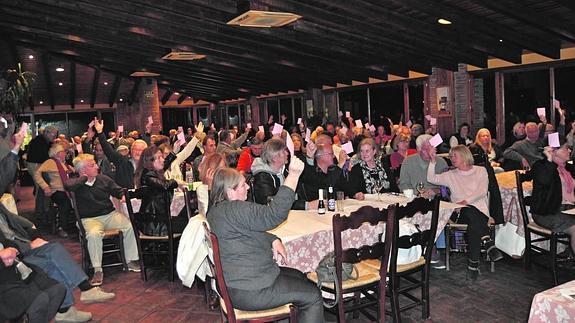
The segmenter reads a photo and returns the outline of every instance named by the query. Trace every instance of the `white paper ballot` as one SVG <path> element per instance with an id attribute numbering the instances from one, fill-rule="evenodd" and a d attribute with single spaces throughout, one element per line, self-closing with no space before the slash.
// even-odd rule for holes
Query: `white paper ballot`
<path id="1" fill-rule="evenodd" d="M 295 156 L 294 153 L 294 144 L 291 138 L 292 137 L 288 135 L 287 137 L 286 135 L 286 146 L 289 152 L 290 152 L 290 156 Z"/>
<path id="2" fill-rule="evenodd" d="M 438 133 L 429 140 L 429 143 L 434 147 L 436 147 L 440 145 L 443 141 L 439 133 Z"/>
<path id="3" fill-rule="evenodd" d="M 351 115 L 350 111 L 346 111 L 345 114 L 346 118 L 350 118 L 351 116 Z"/>
<path id="4" fill-rule="evenodd" d="M 148 124 L 153 124 L 153 120 L 152 116 L 148 116 Z"/>
<path id="5" fill-rule="evenodd" d="M 559 133 L 557 132 L 555 132 L 550 134 L 549 133 L 548 138 L 549 146 L 552 147 L 556 148 L 561 146 L 560 143 L 559 137 Z"/>
<path id="6" fill-rule="evenodd" d="M 264 127 L 265 126 L 261 125 L 258 127 L 258 131 L 261 132 L 265 132 Z"/>
<path id="7" fill-rule="evenodd" d="M 370 128 L 370 124 L 366 122 L 364 125 L 365 128 L 369 130 Z"/>
<path id="8" fill-rule="evenodd" d="M 26 136 L 27 134 L 28 128 L 28 124 L 25 122 L 23 122 L 21 126 L 19 131 L 21 135 Z"/>
<path id="9" fill-rule="evenodd" d="M 1 116 L 0 121 L 3 125 L 4 128 L 7 128 L 7 120 L 4 118 L 2 117 Z"/>
<path id="10" fill-rule="evenodd" d="M 185 136 L 183 132 L 179 132 L 181 133 L 178 133 L 177 137 L 179 142 L 181 143 L 185 143 L 186 141 Z"/>
<path id="11" fill-rule="evenodd" d="M 275 122 L 273 127 L 272 134 L 273 135 L 280 135 L 282 133 L 283 129 L 283 125 L 276 123 Z"/>
<path id="12" fill-rule="evenodd" d="M 183 132 L 183 127 L 182 126 L 178 126 L 177 132 L 178 131 L 179 132 Z"/>
<path id="13" fill-rule="evenodd" d="M 298 125 L 302 123 L 302 118 L 298 118 L 297 121 L 297 123 Z"/>
<path id="14" fill-rule="evenodd" d="M 344 144 L 340 147 L 348 154 L 353 153 L 354 151 L 353 146 L 351 142 L 348 142 Z"/>
<path id="15" fill-rule="evenodd" d="M 376 130 L 375 126 L 374 125 L 370 125 L 369 128 L 369 129 L 371 132 L 375 132 Z"/>
<path id="16" fill-rule="evenodd" d="M 559 109 L 560 107 L 560 101 L 556 99 L 553 99 L 553 105 L 555 109 Z"/>
<path id="17" fill-rule="evenodd" d="M 356 122 L 355 123 L 356 127 L 361 128 L 363 128 L 363 124 L 361 120 L 359 119 L 354 121 Z"/>
<path id="18" fill-rule="evenodd" d="M 411 120 L 409 120 L 406 122 L 406 126 L 410 128 L 411 128 L 412 124 Z"/>
<path id="19" fill-rule="evenodd" d="M 432 117 L 431 118 L 429 121 L 432 126 L 437 124 L 437 119 Z"/>
<path id="20" fill-rule="evenodd" d="M 247 128 L 251 128 L 250 129 L 252 128 L 252 124 L 251 123 L 247 123 Z"/>
<path id="21" fill-rule="evenodd" d="M 309 128 L 306 128 L 306 133 L 305 140 L 307 143 L 311 142 L 311 132 Z"/>
<path id="22" fill-rule="evenodd" d="M 118 131 L 119 133 L 123 133 L 124 129 L 123 125 L 119 125 L 118 127 Z"/>
<path id="23" fill-rule="evenodd" d="M 426 119 L 429 121 L 430 121 L 432 117 L 430 115 L 426 115 L 425 118 Z"/>
<path id="24" fill-rule="evenodd" d="M 543 107 L 539 108 L 537 108 L 537 115 L 541 117 L 546 117 L 546 109 Z"/>

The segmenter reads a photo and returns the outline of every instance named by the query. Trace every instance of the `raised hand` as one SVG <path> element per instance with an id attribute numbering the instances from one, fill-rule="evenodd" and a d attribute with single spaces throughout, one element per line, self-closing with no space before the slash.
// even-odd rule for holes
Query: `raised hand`
<path id="1" fill-rule="evenodd" d="M 102 120 L 98 120 L 95 118 L 94 122 L 95 120 L 94 126 L 98 134 L 102 133 L 104 126 L 104 121 Z"/>

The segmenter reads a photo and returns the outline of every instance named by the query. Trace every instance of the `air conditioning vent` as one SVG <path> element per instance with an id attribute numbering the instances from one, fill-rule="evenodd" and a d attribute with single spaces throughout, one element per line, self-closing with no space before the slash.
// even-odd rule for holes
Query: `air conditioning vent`
<path id="1" fill-rule="evenodd" d="M 202 59 L 206 57 L 206 55 L 199 54 L 191 52 L 171 52 L 162 57 L 162 59 L 169 60 L 197 60 Z"/>
<path id="2" fill-rule="evenodd" d="M 250 10 L 231 20 L 226 24 L 230 25 L 234 25 L 248 27 L 279 27 L 284 26 L 297 20 L 301 18 L 301 16 L 292 13 L 276 12 L 262 11 Z"/>

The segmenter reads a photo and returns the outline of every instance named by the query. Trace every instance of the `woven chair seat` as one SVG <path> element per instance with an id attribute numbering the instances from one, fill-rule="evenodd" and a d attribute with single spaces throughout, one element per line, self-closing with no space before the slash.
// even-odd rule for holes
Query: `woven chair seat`
<path id="1" fill-rule="evenodd" d="M 365 263 L 367 261 L 363 261 L 355 264 L 355 268 L 357 269 L 358 279 L 351 279 L 343 281 L 342 286 L 343 290 L 354 288 L 371 284 L 380 280 L 379 271 L 370 266 Z M 317 284 L 318 280 L 317 274 L 315 271 L 307 274 L 308 279 Z M 322 282 L 322 285 L 325 287 L 333 290 L 335 287 L 333 282 Z"/>
<path id="2" fill-rule="evenodd" d="M 420 257 L 417 261 L 406 264 L 398 265 L 397 268 L 397 272 L 399 273 L 407 271 L 425 265 L 425 259 L 424 257 Z M 381 265 L 380 261 L 376 259 L 369 259 L 371 260 L 366 260 L 366 265 L 372 268 L 378 272 Z"/>
<path id="3" fill-rule="evenodd" d="M 118 229 L 112 229 L 110 230 L 106 230 L 105 229 L 103 238 L 110 238 L 116 236 L 118 236 L 120 234 L 120 230 Z"/>
<path id="4" fill-rule="evenodd" d="M 234 309 L 235 317 L 236 315 L 236 320 L 248 320 L 281 315 L 290 313 L 290 309 L 291 303 L 286 304 L 275 308 L 263 310 L 251 311 L 246 311 L 242 310 Z M 226 307 L 224 302 L 222 298 L 220 298 L 220 307 L 227 315 Z"/>
<path id="5" fill-rule="evenodd" d="M 140 239 L 143 240 L 160 240 L 158 241 L 164 240 L 168 240 L 168 236 L 151 236 L 140 233 Z M 174 240 L 175 239 L 179 238 L 182 234 L 180 233 L 174 233 L 173 236 Z"/>
<path id="6" fill-rule="evenodd" d="M 528 224 L 528 228 L 536 233 L 540 233 L 551 236 L 553 232 L 550 230 L 546 228 L 542 227 L 537 224 L 533 222 L 531 222 Z"/>

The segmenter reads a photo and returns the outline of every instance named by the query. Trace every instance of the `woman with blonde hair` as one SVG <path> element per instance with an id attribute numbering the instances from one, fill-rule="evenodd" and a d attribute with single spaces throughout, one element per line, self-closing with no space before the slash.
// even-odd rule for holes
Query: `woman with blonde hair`
<path id="1" fill-rule="evenodd" d="M 463 145 L 458 145 L 450 149 L 450 158 L 455 169 L 439 174 L 435 174 L 436 154 L 434 149 L 430 150 L 430 161 L 427 172 L 427 178 L 428 182 L 449 187 L 451 194 L 451 201 L 463 206 L 457 216 L 453 218 L 454 222 L 468 225 L 467 229 L 468 251 L 469 249 L 467 279 L 473 282 L 477 280 L 479 273 L 479 260 L 481 252 L 481 244 L 485 246 L 489 258 L 495 262 L 503 258 L 502 254 L 496 247 L 490 236 L 489 224 L 494 224 L 495 220 L 490 215 L 488 203 L 488 195 L 489 181 L 486 167 L 474 166 L 474 160 L 469 148 Z"/>
<path id="2" fill-rule="evenodd" d="M 474 163 L 477 165 L 490 165 L 494 169 L 495 173 L 499 173 L 504 171 L 501 166 L 504 160 L 500 147 L 496 144 L 492 142 L 490 131 L 486 128 L 482 128 L 477 132 L 474 144 L 469 147 L 472 154 L 474 158 Z"/>

